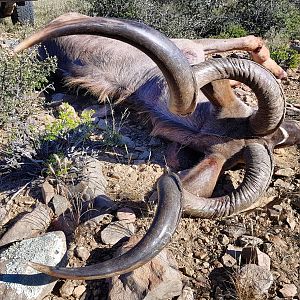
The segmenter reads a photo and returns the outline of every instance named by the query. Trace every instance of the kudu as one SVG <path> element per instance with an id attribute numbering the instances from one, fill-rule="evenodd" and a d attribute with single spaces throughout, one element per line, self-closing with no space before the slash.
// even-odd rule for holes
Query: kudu
<path id="1" fill-rule="evenodd" d="M 166 245 L 176 228 L 181 212 L 181 197 L 184 212 L 189 215 L 209 218 L 229 216 L 249 207 L 267 188 L 273 172 L 272 150 L 276 146 L 284 146 L 299 143 L 299 125 L 292 121 L 284 121 L 285 103 L 283 92 L 275 77 L 263 67 L 249 60 L 233 59 L 211 59 L 204 62 L 204 54 L 235 49 L 251 51 L 253 59 L 264 65 L 278 77 L 284 77 L 286 73 L 269 57 L 267 49 L 258 38 L 251 37 L 229 40 L 170 40 L 155 30 L 136 22 L 115 19 L 93 18 L 77 14 L 67 14 L 56 19 L 39 32 L 28 38 L 15 48 L 16 53 L 42 41 L 41 56 L 45 55 L 44 48 L 49 55 L 56 55 L 58 59 L 58 73 L 64 78 L 66 85 L 80 87 L 95 95 L 102 101 L 108 97 L 116 101 L 124 101 L 148 117 L 153 127 L 153 134 L 195 150 L 204 154 L 204 158 L 194 167 L 180 173 L 181 183 L 176 174 L 171 173 L 164 175 L 158 183 L 159 204 L 155 218 L 148 232 L 138 244 L 124 255 L 96 265 L 83 268 L 57 268 L 31 263 L 34 268 L 56 277 L 90 279 L 103 278 L 128 272 L 150 260 Z M 246 172 L 242 183 L 235 191 L 221 197 L 210 198 L 220 173 L 239 162 L 245 163 Z M 250 108 L 237 98 L 230 87 L 228 79 L 240 81 L 250 86 L 258 98 L 258 109 Z"/>

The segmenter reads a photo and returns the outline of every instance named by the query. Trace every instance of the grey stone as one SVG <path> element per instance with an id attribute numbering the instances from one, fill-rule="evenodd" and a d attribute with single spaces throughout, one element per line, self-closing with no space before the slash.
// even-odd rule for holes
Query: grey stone
<path id="1" fill-rule="evenodd" d="M 133 224 L 124 222 L 125 221 L 117 221 L 109 224 L 105 229 L 101 231 L 101 239 L 103 243 L 109 245 L 113 245 L 120 241 L 122 239 L 126 237 L 129 237 L 133 235 L 135 231 L 135 228 Z"/>
<path id="2" fill-rule="evenodd" d="M 71 208 L 71 204 L 64 196 L 58 195 L 54 195 L 54 196 L 51 201 L 51 202 L 53 206 L 54 214 L 57 216 L 59 216 L 64 213 L 70 208 Z"/>
<path id="3" fill-rule="evenodd" d="M 151 137 L 149 144 L 149 146 L 156 147 L 160 146 L 161 144 L 161 140 L 159 138 L 155 137 Z"/>
<path id="4" fill-rule="evenodd" d="M 96 197 L 93 202 L 93 208 L 101 210 L 101 211 L 104 210 L 112 209 L 112 208 L 116 207 L 116 203 L 110 199 L 110 198 L 105 195 L 100 195 Z"/>
<path id="5" fill-rule="evenodd" d="M 234 266 L 237 262 L 237 260 L 235 258 L 228 254 L 225 254 L 223 257 L 222 255 L 221 262 L 225 267 L 230 267 Z"/>
<path id="6" fill-rule="evenodd" d="M 84 294 L 86 290 L 86 286 L 82 285 L 75 287 L 74 292 L 73 290 L 73 295 L 74 295 L 76 299 L 78 299 Z"/>
<path id="7" fill-rule="evenodd" d="M 106 130 L 108 125 L 107 121 L 104 119 L 99 119 L 97 125 L 100 130 Z"/>
<path id="8" fill-rule="evenodd" d="M 23 216 L 4 234 L 0 240 L 0 247 L 13 242 L 35 237 L 45 232 L 51 223 L 51 219 L 53 214 L 50 208 L 44 204 L 40 203 L 31 211 L 33 212 L 28 213 Z"/>
<path id="9" fill-rule="evenodd" d="M 244 247 L 245 246 L 257 246 L 263 244 L 263 240 L 257 237 L 252 236 L 248 235 L 243 235 L 238 238 L 238 239 L 240 246 Z"/>
<path id="10" fill-rule="evenodd" d="M 246 231 L 245 227 L 236 225 L 232 225 L 227 227 L 223 230 L 223 231 L 226 235 L 235 239 L 236 239 L 240 236 L 246 233 Z"/>
<path id="11" fill-rule="evenodd" d="M 150 158 L 151 154 L 151 152 L 147 150 L 143 152 L 139 155 L 139 160 L 148 160 Z"/>
<path id="12" fill-rule="evenodd" d="M 0 300 L 6 300 L 10 299 L 17 300 L 41 300 L 51 292 L 56 282 L 52 277 L 39 273 L 26 264 L 30 261 L 54 266 L 60 263 L 66 252 L 66 242 L 63 232 L 51 232 L 37 238 L 25 240 L 15 244 L 3 251 L 0 255 Z"/>
<path id="13" fill-rule="evenodd" d="M 135 144 L 134 141 L 133 141 L 127 136 L 122 136 L 121 139 L 121 143 L 127 146 L 127 147 L 132 149 L 135 148 Z"/>
<path id="14" fill-rule="evenodd" d="M 134 223 L 136 219 L 136 216 L 134 212 L 129 208 L 125 207 L 120 209 L 117 211 L 117 217 L 119 221 L 123 221 L 127 223 Z"/>
<path id="15" fill-rule="evenodd" d="M 273 276 L 271 272 L 267 268 L 253 264 L 249 264 L 244 266 L 243 266 L 237 275 L 236 280 L 236 284 L 239 289 L 250 290 L 255 294 L 259 300 L 267 293 L 273 282 Z"/>
<path id="16" fill-rule="evenodd" d="M 53 93 L 51 97 L 54 102 L 59 101 L 63 101 L 66 95 L 63 93 Z"/>
<path id="17" fill-rule="evenodd" d="M 89 257 L 90 256 L 90 252 L 86 247 L 82 246 L 77 246 L 75 249 L 75 253 L 77 257 L 78 257 L 83 260 L 81 261 L 86 261 Z"/>
<path id="18" fill-rule="evenodd" d="M 41 187 L 43 199 L 45 204 L 48 204 L 53 197 L 54 197 L 55 193 L 55 191 L 52 185 L 46 180 L 45 181 Z"/>
<path id="19" fill-rule="evenodd" d="M 69 280 L 67 280 L 67 282 L 66 280 L 60 289 L 60 295 L 64 298 L 70 297 L 73 293 L 75 286 L 74 282 Z"/>
<path id="20" fill-rule="evenodd" d="M 293 299 L 297 294 L 297 287 L 293 284 L 283 284 L 283 287 L 278 291 L 281 293 L 284 298 Z"/>

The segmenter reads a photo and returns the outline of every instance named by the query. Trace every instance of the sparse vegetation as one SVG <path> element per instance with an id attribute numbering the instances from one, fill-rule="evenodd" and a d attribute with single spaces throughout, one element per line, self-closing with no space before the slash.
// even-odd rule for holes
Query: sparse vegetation
<path id="1" fill-rule="evenodd" d="M 274 45 L 270 48 L 271 58 L 275 60 L 278 64 L 286 68 L 296 68 L 299 66 L 300 62 L 300 54 L 296 51 L 292 49 L 287 46 L 281 46 L 277 47 Z"/>
<path id="2" fill-rule="evenodd" d="M 11 120 L 22 119 L 26 118 L 29 114 L 33 112 L 34 104 L 37 97 L 36 91 L 43 89 L 48 81 L 47 77 L 52 72 L 54 72 L 56 65 L 55 59 L 51 58 L 47 59 L 43 62 L 39 61 L 36 56 L 36 51 L 27 52 L 16 56 L 12 56 L 11 51 L 7 49 L 0 48 L 0 72 L 1 76 L 0 93 L 0 127 L 4 125 Z"/>
<path id="3" fill-rule="evenodd" d="M 93 127 L 93 121 L 92 116 L 94 112 L 93 110 L 83 112 L 80 117 L 77 114 L 72 106 L 64 102 L 60 107 L 58 118 L 53 122 L 47 125 L 42 139 L 45 141 L 53 141 L 61 139 L 69 140 L 70 143 L 73 144 L 73 139 L 70 141 L 70 137 L 75 135 L 77 140 L 76 143 L 78 143 L 78 140 L 83 141 L 88 138 L 92 131 Z M 76 134 L 73 133 L 77 130 Z"/>

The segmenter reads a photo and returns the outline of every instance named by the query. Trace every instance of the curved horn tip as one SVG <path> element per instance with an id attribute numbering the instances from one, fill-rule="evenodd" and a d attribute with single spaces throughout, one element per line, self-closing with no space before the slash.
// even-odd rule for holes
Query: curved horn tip
<path id="1" fill-rule="evenodd" d="M 39 263 L 31 262 L 27 262 L 27 265 L 39 272 L 44 273 L 50 275 L 51 275 L 52 271 L 53 271 L 53 267 L 50 267 Z"/>

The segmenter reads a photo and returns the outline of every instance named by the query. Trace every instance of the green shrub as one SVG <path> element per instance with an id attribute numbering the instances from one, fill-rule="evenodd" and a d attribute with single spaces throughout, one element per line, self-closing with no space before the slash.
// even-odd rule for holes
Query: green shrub
<path id="1" fill-rule="evenodd" d="M 235 38 L 242 37 L 248 35 L 247 29 L 246 31 L 241 25 L 237 24 L 230 24 L 216 37 L 221 38 Z"/>
<path id="2" fill-rule="evenodd" d="M 92 0 L 90 14 L 108 17 L 114 17 L 127 18 L 141 21 L 163 32 L 171 37 L 181 37 L 190 38 L 216 36 L 227 32 L 229 37 L 237 37 L 249 33 L 264 36 L 272 29 L 278 30 L 283 30 L 290 36 L 296 36 L 299 31 L 300 26 L 299 15 L 299 8 L 293 1 L 285 0 L 277 0 L 270 2 L 258 0 L 234 0 L 206 1 L 194 0 L 190 1 L 176 0 L 171 1 L 153 0 L 131 0 L 127 1 L 123 0 L 104 0 L 100 1 Z"/>
<path id="3" fill-rule="evenodd" d="M 56 69 L 56 62 L 54 58 L 49 58 L 42 62 L 36 58 L 36 51 L 32 50 L 31 52 L 25 52 L 15 56 L 12 56 L 10 51 L 6 49 L 0 48 L 0 72 L 1 76 L 0 91 L 0 126 L 4 126 L 10 119 L 14 118 L 23 119 L 33 112 L 34 104 L 33 106 L 34 101 L 37 97 L 35 91 L 44 88 L 47 82 L 47 76 Z"/>
<path id="4" fill-rule="evenodd" d="M 69 135 L 71 131 L 81 130 L 82 134 L 81 139 L 86 139 L 92 131 L 93 123 L 92 116 L 95 112 L 91 110 L 89 111 L 84 111 L 80 117 L 78 117 L 75 111 L 72 106 L 67 103 L 62 103 L 58 118 L 52 123 L 46 126 L 43 138 L 44 141 L 54 141 L 58 139 L 68 139 Z"/>
<path id="5" fill-rule="evenodd" d="M 272 60 L 273 58 L 279 65 L 290 68 L 295 68 L 299 66 L 300 62 L 300 54 L 296 51 L 292 49 L 287 46 L 281 46 L 279 47 L 271 47 L 270 52 Z"/>

